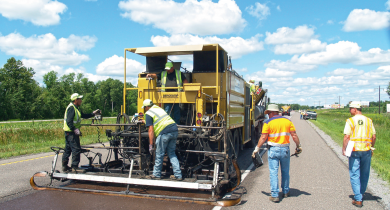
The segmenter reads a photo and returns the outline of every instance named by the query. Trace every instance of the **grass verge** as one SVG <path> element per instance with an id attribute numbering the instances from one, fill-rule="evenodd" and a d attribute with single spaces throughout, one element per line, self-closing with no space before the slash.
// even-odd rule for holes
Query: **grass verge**
<path id="1" fill-rule="evenodd" d="M 375 147 L 376 149 L 373 156 L 371 165 L 376 172 L 385 180 L 390 183 L 390 120 L 390 116 L 386 114 L 365 114 L 363 109 L 363 115 L 364 115 L 372 119 L 376 130 L 377 136 Z M 318 127 L 331 137 L 338 144 L 342 147 L 343 137 L 344 137 L 343 132 L 346 120 L 351 117 L 348 109 L 342 109 L 338 110 L 316 110 L 317 114 L 318 114 L 317 121 L 311 121 Z"/>
<path id="2" fill-rule="evenodd" d="M 52 146 L 65 147 L 65 138 L 63 128 L 63 121 L 55 121 L 53 122 L 10 123 L 0 125 L 0 159 L 29 154 L 47 152 L 51 151 L 50 148 Z M 81 144 L 84 145 L 95 143 L 103 142 L 107 141 L 105 130 L 108 129 L 115 130 L 115 126 L 96 127 L 83 126 L 80 130 L 84 134 L 80 138 Z M 115 123 L 117 119 L 104 119 L 104 124 Z M 83 120 L 81 124 L 89 124 L 91 120 Z M 100 137 L 98 140 L 98 134 Z"/>

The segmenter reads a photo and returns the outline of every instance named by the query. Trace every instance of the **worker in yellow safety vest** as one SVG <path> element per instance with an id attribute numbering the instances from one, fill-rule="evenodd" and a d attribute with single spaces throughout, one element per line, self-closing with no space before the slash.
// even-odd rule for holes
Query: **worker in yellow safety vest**
<path id="1" fill-rule="evenodd" d="M 81 118 L 88 118 L 92 117 L 96 114 L 100 113 L 100 110 L 98 109 L 94 111 L 90 114 L 86 114 L 82 113 L 79 109 L 80 105 L 81 105 L 83 96 L 78 94 L 79 93 L 75 93 L 71 95 L 71 103 L 67 107 L 64 116 L 64 125 L 63 129 L 65 133 L 65 146 L 63 155 L 62 160 L 62 170 L 64 173 L 72 171 L 78 173 L 83 173 L 86 171 L 78 167 L 80 160 L 80 155 L 81 151 L 80 140 L 79 136 L 81 136 L 80 128 L 81 126 Z M 70 168 L 68 165 L 69 158 L 72 153 L 72 162 Z"/>
<path id="2" fill-rule="evenodd" d="M 250 89 L 250 93 L 251 95 L 255 94 L 256 90 L 256 87 L 254 83 L 255 83 L 255 80 L 249 80 L 250 85 L 251 83 Z"/>
<path id="3" fill-rule="evenodd" d="M 178 135 L 178 129 L 177 125 L 171 117 L 161 108 L 153 103 L 150 99 L 146 99 L 143 103 L 143 107 L 145 110 L 145 126 L 149 129 L 148 133 L 149 137 L 149 150 L 152 155 L 154 140 L 156 138 L 155 146 L 156 152 L 155 164 L 154 167 L 153 174 L 147 178 L 161 180 L 161 173 L 164 155 L 166 152 L 168 156 L 172 165 L 174 174 L 169 177 L 173 180 L 181 181 L 182 177 L 179 162 L 175 153 L 176 147 L 176 142 Z"/>
<path id="4" fill-rule="evenodd" d="M 269 115 L 269 119 L 264 121 L 262 132 L 262 134 L 259 140 L 258 144 L 253 152 L 252 157 L 259 152 L 262 145 L 268 140 L 268 160 L 270 175 L 270 180 L 271 192 L 270 201 L 275 202 L 279 202 L 278 170 L 280 165 L 282 178 L 281 179 L 281 186 L 284 198 L 288 198 L 290 189 L 289 186 L 290 175 L 289 177 L 290 159 L 290 135 L 296 144 L 296 150 L 295 154 L 300 154 L 302 150 L 299 139 L 294 126 L 292 122 L 288 119 L 284 117 L 279 115 L 278 105 L 274 104 L 269 104 L 267 109 L 264 113 Z"/>
<path id="5" fill-rule="evenodd" d="M 147 74 L 147 78 L 148 77 L 156 79 L 161 80 L 161 91 L 164 92 L 170 92 L 183 91 L 183 83 L 188 83 L 188 81 L 183 73 L 179 70 L 174 69 L 173 64 L 172 62 L 167 62 L 165 66 L 165 71 L 163 71 L 159 74 Z M 164 104 L 164 110 L 175 120 L 176 124 L 180 124 L 180 110 L 179 103 L 168 103 Z M 179 89 L 178 90 L 174 89 L 162 89 L 166 87 L 179 87 Z"/>
<path id="6" fill-rule="evenodd" d="M 353 206 L 362 207 L 363 195 L 366 190 L 369 178 L 370 171 L 371 157 L 373 153 L 374 147 L 376 140 L 376 132 L 372 120 L 366 116 L 362 115 L 362 111 L 360 102 L 351 102 L 349 106 L 352 117 L 346 120 L 344 131 L 344 137 L 343 144 L 342 153 L 349 156 L 349 168 L 350 180 L 351 184 L 354 194 L 354 199 L 352 202 Z M 346 150 L 352 150 L 350 154 L 346 154 Z M 347 148 L 352 146 L 354 148 Z"/>

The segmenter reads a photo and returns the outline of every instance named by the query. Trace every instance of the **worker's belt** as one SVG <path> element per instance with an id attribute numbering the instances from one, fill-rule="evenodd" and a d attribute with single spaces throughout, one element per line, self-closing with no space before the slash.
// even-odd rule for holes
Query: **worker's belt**
<path id="1" fill-rule="evenodd" d="M 289 147 L 290 144 L 289 143 L 287 144 L 280 144 L 272 142 L 269 142 L 268 140 L 268 146 L 271 147 Z"/>

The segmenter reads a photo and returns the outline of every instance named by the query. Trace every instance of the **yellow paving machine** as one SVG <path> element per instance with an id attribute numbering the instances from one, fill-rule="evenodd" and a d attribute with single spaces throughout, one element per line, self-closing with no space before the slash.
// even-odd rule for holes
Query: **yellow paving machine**
<path id="1" fill-rule="evenodd" d="M 34 189 L 56 189 L 120 195 L 125 196 L 172 200 L 226 206 L 234 205 L 240 202 L 241 197 L 239 185 L 241 180 L 241 173 L 236 160 L 243 147 L 247 145 L 251 147 L 255 146 L 260 136 L 264 118 L 264 112 L 267 101 L 267 90 L 261 87 L 261 82 L 256 87 L 256 92 L 250 95 L 250 86 L 237 72 L 233 70 L 231 60 L 225 50 L 218 44 L 158 47 L 128 48 L 124 49 L 124 74 L 123 105 L 116 124 L 101 124 L 94 122 L 83 126 L 116 126 L 116 130 L 105 130 L 110 145 L 105 147 L 83 147 L 85 153 L 92 154 L 88 158 L 89 164 L 82 167 L 88 171 L 84 174 L 68 173 L 62 173 L 56 170 L 57 156 L 64 150 L 57 147 L 52 148 L 56 155 L 50 172 L 38 172 L 30 180 Z M 149 153 L 148 129 L 142 122 L 144 115 L 142 104 L 145 99 L 150 99 L 157 105 L 163 108 L 166 103 L 180 104 L 181 114 L 178 138 L 176 144 L 176 154 L 179 160 L 184 180 L 180 181 L 171 181 L 168 176 L 174 173 L 166 156 L 161 180 L 146 180 L 145 176 L 152 173 L 155 155 Z M 146 76 L 151 73 L 160 74 L 164 69 L 166 62 L 175 58 L 180 58 L 181 55 L 192 56 L 192 71 L 183 70 L 188 83 L 184 83 L 182 88 L 178 87 L 161 88 L 161 81 Z M 138 74 L 138 86 L 134 88 L 126 87 L 127 57 L 129 52 L 146 57 L 146 71 Z M 115 184 L 126 188 L 116 191 L 90 189 L 68 186 L 59 186 L 52 183 L 63 180 L 84 181 L 94 183 Z M 135 188 L 149 189 L 156 188 L 172 191 L 179 190 L 187 190 L 211 194 L 202 198 L 192 196 L 188 197 L 167 195 L 167 193 L 158 194 L 146 193 L 139 193 Z M 127 101 L 127 95 L 136 92 L 137 96 L 137 112 L 133 117 L 127 114 L 129 103 L 135 103 Z M 50 177 L 51 183 L 46 185 L 40 185 L 35 182 L 37 177 Z M 99 149 L 109 150 L 106 161 L 102 161 L 102 154 L 90 152 Z M 172 61 L 176 70 L 183 69 L 180 62 Z M 229 191 L 233 194 L 226 195 Z M 170 89 L 174 91 L 163 91 Z"/>

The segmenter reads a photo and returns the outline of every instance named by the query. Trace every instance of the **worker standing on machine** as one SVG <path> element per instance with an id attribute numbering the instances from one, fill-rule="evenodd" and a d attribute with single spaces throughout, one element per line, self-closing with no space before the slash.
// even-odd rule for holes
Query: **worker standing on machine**
<path id="1" fill-rule="evenodd" d="M 159 74 L 147 74 L 147 77 L 150 77 L 156 79 L 161 80 L 161 91 L 164 92 L 174 92 L 177 90 L 173 89 L 168 89 L 166 90 L 162 88 L 166 87 L 179 87 L 178 91 L 183 91 L 182 86 L 183 88 L 183 83 L 188 83 L 188 81 L 184 75 L 180 70 L 175 70 L 172 62 L 167 62 L 165 66 L 165 71 L 163 71 Z M 176 124 L 180 124 L 180 110 L 179 103 L 166 103 L 168 104 L 164 104 L 164 108 L 165 112 L 169 114 L 174 120 Z"/>
<path id="2" fill-rule="evenodd" d="M 176 147 L 176 142 L 178 135 L 178 129 L 177 125 L 171 117 L 161 108 L 153 103 L 150 99 L 146 99 L 143 103 L 143 107 L 141 107 L 145 109 L 145 126 L 149 128 L 148 135 L 149 133 L 149 151 L 152 153 L 154 141 L 154 138 L 156 138 L 155 147 L 156 145 L 156 155 L 153 174 L 147 178 L 161 180 L 161 174 L 164 156 L 166 151 L 172 165 L 174 174 L 169 177 L 173 180 L 182 181 L 182 176 L 179 162 L 175 153 Z"/>
<path id="3" fill-rule="evenodd" d="M 250 85 L 251 83 L 250 90 L 250 94 L 253 95 L 254 95 L 256 91 L 256 87 L 254 83 L 255 83 L 255 80 L 249 80 Z"/>
<path id="4" fill-rule="evenodd" d="M 349 157 L 349 168 L 350 180 L 351 184 L 354 194 L 354 199 L 352 202 L 353 205 L 357 207 L 363 207 L 363 194 L 365 193 L 369 179 L 370 171 L 371 158 L 373 153 L 374 147 L 376 140 L 376 132 L 372 120 L 363 115 L 362 116 L 361 104 L 358 102 L 352 102 L 349 106 L 350 112 L 353 117 L 347 119 L 344 130 L 344 136 L 342 154 Z M 346 149 L 349 150 L 350 154 L 346 154 Z M 349 148 L 347 149 L 347 144 Z"/>
<path id="5" fill-rule="evenodd" d="M 79 93 L 75 93 L 71 95 L 71 103 L 67 107 L 64 116 L 64 127 L 63 127 L 65 134 L 65 146 L 64 153 L 62 159 L 62 170 L 64 173 L 72 171 L 78 173 L 85 173 L 85 170 L 78 167 L 80 160 L 80 155 L 81 151 L 80 140 L 79 136 L 81 136 L 80 128 L 81 126 L 81 118 L 89 118 L 94 116 L 95 114 L 100 113 L 100 110 L 98 109 L 94 111 L 90 114 L 86 114 L 82 113 L 79 109 L 80 105 L 81 105 L 83 96 L 78 94 Z M 68 165 L 68 161 L 71 154 L 72 154 L 72 163 L 70 168 Z"/>
<path id="6" fill-rule="evenodd" d="M 273 202 L 279 202 L 279 195 L 278 174 L 279 164 L 280 162 L 281 173 L 282 177 L 281 182 L 281 186 L 284 198 L 287 198 L 289 195 L 289 182 L 290 178 L 289 174 L 290 164 L 290 150 L 289 146 L 290 142 L 290 135 L 292 136 L 293 140 L 296 144 L 296 150 L 295 154 L 300 154 L 302 150 L 298 136 L 297 136 L 295 128 L 292 122 L 288 119 L 284 117 L 279 115 L 278 105 L 274 104 L 269 104 L 267 109 L 264 113 L 269 115 L 269 119 L 265 121 L 263 127 L 262 134 L 258 143 L 253 152 L 252 157 L 255 157 L 255 154 L 258 153 L 262 145 L 268 140 L 268 163 L 269 165 L 270 177 L 271 195 L 269 199 Z"/>

